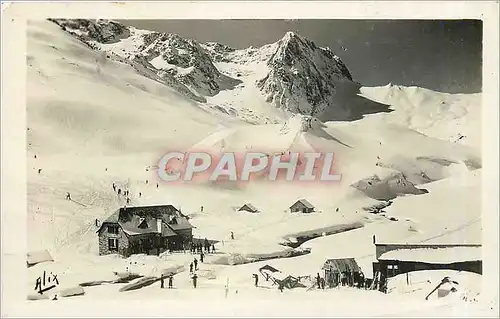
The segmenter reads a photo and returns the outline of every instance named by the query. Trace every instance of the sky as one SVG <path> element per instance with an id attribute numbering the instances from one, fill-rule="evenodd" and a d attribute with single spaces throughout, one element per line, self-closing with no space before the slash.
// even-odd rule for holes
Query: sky
<path id="1" fill-rule="evenodd" d="M 366 86 L 376 86 L 390 83 L 410 86 L 414 85 L 442 92 L 453 93 L 472 93 L 481 92 L 482 80 L 482 22 L 478 20 L 316 20 L 118 20 L 123 24 L 154 31 L 176 33 L 183 37 L 190 38 L 201 42 L 214 41 L 236 48 L 244 48 L 272 43 L 282 38 L 287 31 L 293 31 L 323 47 L 327 46 L 345 62 L 355 80 Z"/>

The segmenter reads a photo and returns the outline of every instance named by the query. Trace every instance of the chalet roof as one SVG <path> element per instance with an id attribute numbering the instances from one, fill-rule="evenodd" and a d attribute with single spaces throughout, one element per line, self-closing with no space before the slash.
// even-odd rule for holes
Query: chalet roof
<path id="1" fill-rule="evenodd" d="M 403 249 L 392 250 L 382 254 L 378 259 L 381 260 L 386 260 L 409 261 L 420 262 L 434 264 L 447 264 L 459 262 L 474 261 L 478 261 L 482 260 L 481 247 L 475 246 L 464 247 L 457 246 L 459 247 L 446 247 Z"/>
<path id="2" fill-rule="evenodd" d="M 141 206 L 121 208 L 119 209 L 110 216 L 102 223 L 101 227 L 107 223 L 118 223 L 127 234 L 132 235 L 151 233 L 157 233 L 157 219 L 162 219 L 162 236 L 172 236 L 176 235 L 175 231 L 193 228 L 193 227 L 185 217 L 172 205 L 159 205 L 157 206 Z M 175 216 L 177 223 L 172 225 L 170 222 L 170 216 Z M 138 227 L 142 222 L 144 227 Z"/>
<path id="3" fill-rule="evenodd" d="M 354 258 L 340 258 L 338 259 L 328 259 L 325 263 L 323 267 L 323 269 L 327 269 L 336 270 L 340 272 L 361 272 L 361 270 Z"/>
<path id="4" fill-rule="evenodd" d="M 314 208 L 314 206 L 309 202 L 305 199 L 299 199 L 301 200 L 297 200 L 292 206 L 294 206 L 296 204 L 300 202 L 301 203 L 306 207 L 309 208 Z"/>
<path id="5" fill-rule="evenodd" d="M 239 211 L 243 210 L 243 208 L 247 207 L 247 208 L 251 210 L 249 211 L 256 212 L 259 210 L 252 204 L 250 203 L 245 203 L 245 204 L 241 206 L 238 210 Z"/>

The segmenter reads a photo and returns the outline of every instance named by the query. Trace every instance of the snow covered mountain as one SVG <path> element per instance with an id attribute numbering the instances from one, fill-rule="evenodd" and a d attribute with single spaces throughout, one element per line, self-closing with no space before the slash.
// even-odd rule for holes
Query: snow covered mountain
<path id="1" fill-rule="evenodd" d="M 388 111 L 387 106 L 358 96 L 361 85 L 353 81 L 351 74 L 345 64 L 330 49 L 318 47 L 315 43 L 292 32 L 287 32 L 284 37 L 275 43 L 258 48 L 237 50 L 218 43 L 200 44 L 193 40 L 183 38 L 175 34 L 138 30 L 132 27 L 126 27 L 116 22 L 100 20 L 94 22 L 86 20 L 67 20 L 57 19 L 53 21 L 92 47 L 138 63 L 169 83 L 175 79 L 189 89 L 192 94 L 188 96 L 204 103 L 207 97 L 214 97 L 222 91 L 237 91 L 236 87 L 247 86 L 255 87 L 268 104 L 288 114 L 298 113 L 317 117 L 322 120 L 348 120 L 359 119 L 365 114 Z M 258 77 L 249 79 L 244 69 L 251 63 L 258 65 L 253 67 L 262 69 Z M 224 73 L 224 66 L 219 64 L 230 64 L 241 72 Z M 175 83 L 178 90 L 179 85 Z"/>

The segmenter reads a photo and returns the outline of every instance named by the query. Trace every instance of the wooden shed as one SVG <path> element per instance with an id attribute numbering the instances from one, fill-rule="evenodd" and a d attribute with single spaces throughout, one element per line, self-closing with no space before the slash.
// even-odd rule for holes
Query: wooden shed
<path id="1" fill-rule="evenodd" d="M 326 284 L 331 288 L 336 287 L 340 285 L 345 285 L 352 286 L 356 284 L 363 276 L 361 269 L 357 263 L 354 258 L 341 258 L 337 259 L 328 259 L 325 263 L 322 268 L 324 270 L 325 276 L 324 276 Z"/>
<path id="2" fill-rule="evenodd" d="M 314 207 L 312 204 L 305 199 L 299 199 L 301 200 L 297 200 L 294 204 L 290 206 L 290 212 L 297 212 L 308 213 L 313 212 L 315 208 Z"/>
<path id="3" fill-rule="evenodd" d="M 255 206 L 250 203 L 246 203 L 237 210 L 240 211 L 245 211 L 253 213 L 256 213 L 260 211 L 255 207 Z"/>

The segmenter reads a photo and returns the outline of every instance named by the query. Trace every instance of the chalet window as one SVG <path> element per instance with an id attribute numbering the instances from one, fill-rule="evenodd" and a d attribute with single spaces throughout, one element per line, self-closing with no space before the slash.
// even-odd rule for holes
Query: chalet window
<path id="1" fill-rule="evenodd" d="M 393 269 L 393 265 L 388 265 L 387 268 L 389 269 Z"/>
<path id="2" fill-rule="evenodd" d="M 117 234 L 119 233 L 119 229 L 118 226 L 112 225 L 110 225 L 106 228 L 108 229 L 108 233 L 113 234 Z"/>
<path id="3" fill-rule="evenodd" d="M 118 248 L 118 242 L 117 238 L 109 238 L 108 240 L 108 244 L 109 250 L 117 250 Z"/>

